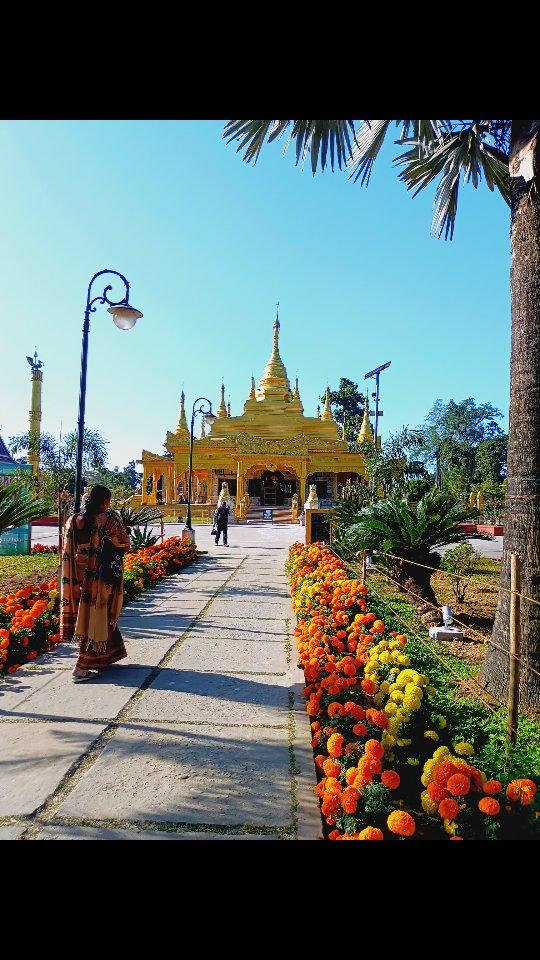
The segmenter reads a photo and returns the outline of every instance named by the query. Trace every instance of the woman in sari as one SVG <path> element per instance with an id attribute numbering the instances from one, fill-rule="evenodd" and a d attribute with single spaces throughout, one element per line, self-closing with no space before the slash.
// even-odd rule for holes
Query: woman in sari
<path id="1" fill-rule="evenodd" d="M 96 678 L 98 671 L 127 656 L 123 641 L 117 625 L 123 602 L 123 564 L 121 552 L 129 548 L 129 536 L 119 516 L 110 509 L 111 491 L 102 485 L 96 485 L 91 490 L 80 513 L 69 518 L 65 527 L 62 563 L 61 606 L 61 640 L 79 642 L 80 653 L 73 672 L 74 683 Z"/>

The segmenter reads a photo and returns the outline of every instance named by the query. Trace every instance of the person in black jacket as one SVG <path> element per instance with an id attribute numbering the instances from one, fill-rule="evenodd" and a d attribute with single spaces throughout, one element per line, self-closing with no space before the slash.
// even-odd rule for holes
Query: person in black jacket
<path id="1" fill-rule="evenodd" d="M 216 531 L 216 545 L 218 545 L 221 533 L 223 533 L 223 542 L 225 546 L 228 546 L 227 537 L 228 527 L 229 509 L 226 504 L 223 502 L 218 505 L 214 518 L 214 523 Z"/>

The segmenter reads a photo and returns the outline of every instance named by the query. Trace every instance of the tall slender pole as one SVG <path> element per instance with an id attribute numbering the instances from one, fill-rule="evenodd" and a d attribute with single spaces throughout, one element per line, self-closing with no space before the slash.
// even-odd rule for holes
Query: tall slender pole
<path id="1" fill-rule="evenodd" d="M 188 500 L 186 522 L 186 528 L 192 531 L 191 510 L 192 482 L 193 449 L 194 431 L 195 410 L 193 409 L 190 428 L 190 446 L 189 463 L 188 486 Z"/>
<path id="2" fill-rule="evenodd" d="M 82 480 L 82 469 L 84 426 L 87 370 L 88 346 L 89 327 L 90 317 L 90 307 L 88 303 L 86 311 L 83 326 L 83 333 L 81 357 L 81 365 L 78 424 L 78 436 L 76 470 L 75 497 L 74 512 L 78 513 L 80 509 Z"/>
<path id="3" fill-rule="evenodd" d="M 376 397 L 375 420 L 375 449 L 377 449 L 378 428 L 379 414 L 379 380 L 380 374 L 378 371 L 376 374 Z"/>
<path id="4" fill-rule="evenodd" d="M 511 591 L 510 600 L 510 611 L 509 678 L 508 703 L 508 732 L 509 744 L 515 744 L 518 721 L 519 691 L 520 621 L 520 598 L 519 593 L 521 589 L 520 568 L 520 558 L 518 554 L 510 553 L 510 584 Z"/>

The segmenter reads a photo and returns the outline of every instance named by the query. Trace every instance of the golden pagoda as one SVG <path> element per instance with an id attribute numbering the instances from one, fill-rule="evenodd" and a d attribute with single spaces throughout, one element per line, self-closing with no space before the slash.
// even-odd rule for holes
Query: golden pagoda
<path id="1" fill-rule="evenodd" d="M 329 387 L 326 391 L 324 407 L 320 417 L 305 417 L 297 378 L 293 391 L 279 349 L 280 321 L 277 315 L 273 327 L 273 348 L 257 390 L 253 375 L 242 415 L 233 416 L 225 403 L 225 384 L 221 385 L 221 398 L 216 419 L 207 433 L 203 429 L 199 438 L 194 439 L 192 499 L 194 504 L 215 505 L 224 480 L 235 501 L 237 518 L 244 518 L 249 507 L 290 507 L 293 499 L 302 507 L 311 484 L 316 484 L 319 500 L 331 502 L 337 498 L 338 488 L 348 480 L 366 476 L 362 455 L 352 453 L 332 414 Z M 164 456 L 143 449 L 141 461 L 143 469 L 142 502 L 167 504 L 167 513 L 175 513 L 187 497 L 189 452 L 189 439 L 182 393 L 178 426 L 174 432 L 167 432 Z"/>

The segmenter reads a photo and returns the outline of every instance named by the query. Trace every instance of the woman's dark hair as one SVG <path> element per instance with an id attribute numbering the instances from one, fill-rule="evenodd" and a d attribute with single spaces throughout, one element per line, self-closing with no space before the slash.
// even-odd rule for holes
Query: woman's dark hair
<path id="1" fill-rule="evenodd" d="M 84 510 L 85 520 L 85 529 L 87 530 L 93 525 L 95 518 L 102 508 L 103 502 L 111 499 L 112 494 L 110 489 L 103 485 L 97 484 L 92 487 L 89 494 L 85 498 Z"/>

